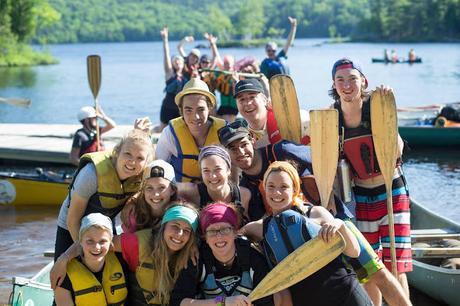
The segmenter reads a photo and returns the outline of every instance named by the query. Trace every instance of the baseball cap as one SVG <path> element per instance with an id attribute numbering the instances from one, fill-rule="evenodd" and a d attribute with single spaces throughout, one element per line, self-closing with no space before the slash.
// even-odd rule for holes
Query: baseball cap
<path id="1" fill-rule="evenodd" d="M 236 84 L 233 97 L 236 98 L 240 93 L 247 92 L 253 92 L 264 93 L 264 89 L 262 85 L 259 80 L 252 78 L 248 78 L 250 79 L 245 79 L 240 81 Z"/>
<path id="2" fill-rule="evenodd" d="M 161 177 L 172 182 L 175 182 L 175 173 L 174 168 L 170 164 L 163 160 L 158 159 L 149 164 L 145 169 L 143 175 L 143 180 L 144 180 L 155 177 Z"/>
<path id="3" fill-rule="evenodd" d="M 266 50 L 276 50 L 277 48 L 278 47 L 276 42 L 268 42 L 265 47 Z"/>
<path id="4" fill-rule="evenodd" d="M 220 143 L 225 147 L 226 147 L 231 143 L 236 140 L 246 137 L 250 135 L 250 133 L 248 129 L 248 124 L 246 120 L 242 119 L 237 119 L 237 120 L 223 127 L 218 130 L 218 134 Z"/>
<path id="5" fill-rule="evenodd" d="M 332 79 L 334 80 L 335 75 L 337 71 L 341 69 L 345 69 L 349 68 L 358 70 L 360 73 L 365 79 L 366 86 L 367 88 L 368 83 L 367 79 L 364 74 L 362 69 L 359 63 L 355 61 L 355 62 L 348 58 L 344 58 L 337 60 L 334 64 L 332 70 Z"/>

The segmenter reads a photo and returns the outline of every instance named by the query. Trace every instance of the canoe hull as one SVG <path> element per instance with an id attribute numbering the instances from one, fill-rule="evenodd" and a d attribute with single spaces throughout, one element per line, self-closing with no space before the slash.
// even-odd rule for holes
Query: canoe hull
<path id="1" fill-rule="evenodd" d="M 12 306 L 35 305 L 52 305 L 54 296 L 53 291 L 50 286 L 49 277 L 49 273 L 52 267 L 53 263 L 51 262 L 46 266 L 36 275 L 31 279 L 24 278 L 18 277 L 13 278 L 13 291 L 11 297 L 10 303 Z"/>
<path id="2" fill-rule="evenodd" d="M 372 58 L 372 63 L 377 63 L 394 64 L 406 63 L 410 64 L 417 63 L 422 63 L 422 58 L 417 58 L 413 61 L 405 60 L 399 60 L 395 62 L 394 62 L 390 60 L 386 60 L 382 58 Z"/>
<path id="3" fill-rule="evenodd" d="M 420 126 L 399 126 L 399 133 L 403 139 L 407 141 L 410 147 L 449 147 L 456 148 L 460 147 L 460 128 L 454 127 L 435 127 L 431 125 L 422 125 Z"/>
<path id="4" fill-rule="evenodd" d="M 68 189 L 68 183 L 46 181 L 31 179 L 17 178 L 4 176 L 0 176 L 0 205 L 27 206 L 49 205 L 54 206 L 60 206 L 67 195 Z"/>
<path id="5" fill-rule="evenodd" d="M 408 278 L 409 284 L 433 298 L 451 305 L 460 305 L 460 270 L 447 269 L 427 264 L 414 259 L 413 262 L 413 271 L 407 274 Z M 411 200 L 411 225 L 412 229 L 448 229 L 460 234 L 460 225 L 452 221 L 438 215 L 419 204 Z"/>

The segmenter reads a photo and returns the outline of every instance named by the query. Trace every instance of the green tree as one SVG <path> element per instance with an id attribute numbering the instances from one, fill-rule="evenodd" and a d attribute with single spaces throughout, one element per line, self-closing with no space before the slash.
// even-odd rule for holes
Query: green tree
<path id="1" fill-rule="evenodd" d="M 263 0 L 248 0 L 246 5 L 242 6 L 237 16 L 236 31 L 237 34 L 244 39 L 251 39 L 256 37 L 262 34 L 264 29 L 265 23 Z"/>

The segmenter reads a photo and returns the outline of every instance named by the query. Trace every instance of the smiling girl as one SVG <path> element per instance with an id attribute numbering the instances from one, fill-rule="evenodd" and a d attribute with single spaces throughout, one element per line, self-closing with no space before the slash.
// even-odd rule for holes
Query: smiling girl
<path id="1" fill-rule="evenodd" d="M 133 232 L 147 228 L 158 229 L 166 208 L 171 202 L 177 200 L 177 186 L 175 182 L 174 168 L 163 160 L 155 160 L 144 169 L 142 188 L 140 191 L 128 200 L 121 213 L 122 228 L 124 232 Z"/>
<path id="2" fill-rule="evenodd" d="M 211 145 L 201 149 L 198 159 L 201 172 L 202 182 L 197 184 L 191 183 L 183 183 L 179 184 L 179 192 L 180 196 L 194 203 L 199 203 L 199 207 L 204 207 L 210 203 L 220 201 L 235 204 L 246 218 L 248 214 L 248 204 L 251 198 L 251 192 L 247 188 L 236 185 L 230 182 L 231 166 L 231 161 L 228 153 L 222 146 Z"/>
<path id="3" fill-rule="evenodd" d="M 127 295 L 125 272 L 121 263 L 119 256 L 109 250 L 111 246 L 113 234 L 112 221 L 107 217 L 99 213 L 93 213 L 86 216 L 82 219 L 79 235 L 79 242 L 83 253 L 80 257 L 72 259 L 67 266 L 67 273 L 61 285 L 55 289 L 55 301 L 58 306 L 89 305 L 123 305 Z"/>
<path id="4" fill-rule="evenodd" d="M 138 191 L 141 186 L 142 172 L 146 165 L 153 159 L 153 148 L 148 134 L 139 130 L 133 130 L 126 134 L 113 150 L 86 154 L 81 157 L 79 166 L 69 189 L 69 193 L 62 205 L 59 213 L 55 247 L 55 260 L 74 242 L 78 240 L 78 234 L 82 217 L 94 212 L 102 213 L 113 220 L 122 209 L 127 199 Z"/>
<path id="5" fill-rule="evenodd" d="M 345 241 L 345 248 L 343 254 L 355 258 L 360 254 L 358 242 L 351 231 L 346 227 L 343 221 L 334 218 L 325 208 L 318 206 L 305 205 L 301 197 L 300 180 L 296 169 L 289 162 L 277 161 L 270 165 L 264 176 L 263 183 L 265 187 L 267 202 L 274 214 L 259 221 L 252 222 L 246 225 L 242 232 L 258 241 L 263 240 L 263 246 L 269 265 L 275 266 L 288 255 L 304 243 L 317 236 L 328 243 L 335 233 L 340 233 Z M 354 274 L 347 270 L 342 261 L 340 255 L 324 267 L 305 279 L 289 288 L 291 294 L 293 305 L 301 305 L 308 304 L 324 306 L 342 305 L 367 306 L 372 304 L 364 289 L 360 286 Z"/>

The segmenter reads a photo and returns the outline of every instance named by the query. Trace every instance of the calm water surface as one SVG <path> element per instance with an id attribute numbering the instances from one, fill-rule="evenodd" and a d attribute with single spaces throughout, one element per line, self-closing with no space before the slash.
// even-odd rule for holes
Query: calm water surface
<path id="1" fill-rule="evenodd" d="M 161 43 L 85 44 L 49 46 L 51 53 L 60 60 L 60 64 L 46 67 L 0 69 L 0 97 L 27 97 L 32 99 L 32 106 L 28 109 L 17 108 L 9 105 L 0 105 L 0 122 L 17 123 L 27 122 L 42 123 L 76 123 L 76 113 L 80 107 L 92 103 L 92 97 L 86 79 L 86 55 L 99 53 L 102 57 L 102 83 L 99 100 L 104 109 L 119 124 L 131 124 L 138 116 L 150 116 L 154 122 L 159 121 L 159 111 L 163 95 L 164 80 Z M 324 107 L 331 104 L 327 92 L 331 84 L 330 68 L 333 62 L 340 57 L 348 56 L 359 60 L 372 88 L 381 84 L 387 84 L 395 88 L 398 106 L 412 106 L 460 101 L 460 44 L 325 44 L 317 46 L 323 40 L 296 40 L 296 45 L 289 52 L 289 62 L 300 102 L 305 109 Z M 15 275 L 30 277 L 49 260 L 42 256 L 44 250 L 53 249 L 58 208 L 36 208 L 18 209 L 0 206 L 0 303 L 5 302 L 9 294 L 11 277 Z M 438 213 L 460 222 L 460 155 L 458 151 L 417 151 L 406 154 L 404 167 L 412 197 Z M 371 63 L 371 58 L 381 56 L 383 48 L 394 49 L 403 57 L 411 47 L 423 58 L 424 63 L 411 66 L 407 64 L 388 65 Z M 250 49 L 223 49 L 221 54 L 234 54 L 237 59 L 250 55 L 262 59 L 264 55 L 263 48 Z M 176 43 L 172 42 L 170 47 L 175 50 Z"/>

